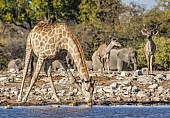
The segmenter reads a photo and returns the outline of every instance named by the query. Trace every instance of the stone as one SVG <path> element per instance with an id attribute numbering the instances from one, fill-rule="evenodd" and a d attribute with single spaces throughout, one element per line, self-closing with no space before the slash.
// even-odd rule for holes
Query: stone
<path id="1" fill-rule="evenodd" d="M 136 96 L 140 98 L 146 97 L 146 95 L 144 91 L 139 91 Z"/>
<path id="2" fill-rule="evenodd" d="M 11 105 L 8 105 L 4 106 L 4 109 L 12 109 L 12 106 Z"/>
<path id="3" fill-rule="evenodd" d="M 36 100 L 41 101 L 44 99 L 40 96 L 39 95 L 36 99 Z"/>
<path id="4" fill-rule="evenodd" d="M 109 86 L 113 89 L 116 89 L 118 87 L 118 83 L 116 82 L 113 83 Z"/>
<path id="5" fill-rule="evenodd" d="M 155 79 L 162 80 L 166 80 L 166 79 L 165 75 L 161 74 L 157 74 L 155 77 Z"/>
<path id="6" fill-rule="evenodd" d="M 164 91 L 164 87 L 163 86 L 159 86 L 157 90 L 158 90 L 158 93 L 162 93 Z"/>
<path id="7" fill-rule="evenodd" d="M 166 79 L 169 80 L 170 78 L 170 74 L 166 74 Z"/>
<path id="8" fill-rule="evenodd" d="M 12 68 L 9 70 L 9 72 L 14 73 L 16 72 L 16 69 Z"/>
<path id="9" fill-rule="evenodd" d="M 133 86 L 132 88 L 132 92 L 138 92 L 139 90 L 137 86 Z"/>
<path id="10" fill-rule="evenodd" d="M 0 81 L 4 81 L 8 79 L 8 77 L 0 77 Z"/>
<path id="11" fill-rule="evenodd" d="M 111 87 L 110 86 L 107 86 L 103 87 L 103 89 L 104 92 L 112 93 L 113 91 Z"/>
<path id="12" fill-rule="evenodd" d="M 138 70 L 134 71 L 133 75 L 137 77 L 143 75 L 141 70 Z"/>
<path id="13" fill-rule="evenodd" d="M 101 88 L 97 90 L 97 94 L 98 93 L 102 94 L 106 92 L 103 91 L 103 88 Z"/>
<path id="14" fill-rule="evenodd" d="M 121 76 L 126 77 L 124 76 L 128 77 L 132 74 L 126 71 L 121 71 Z"/>
<path id="15" fill-rule="evenodd" d="M 142 73 L 147 74 L 148 70 L 148 68 L 143 68 L 141 69 Z"/>
<path id="16" fill-rule="evenodd" d="M 160 85 L 156 84 L 153 84 L 151 85 L 147 88 L 154 89 L 158 88 L 158 86 Z"/>

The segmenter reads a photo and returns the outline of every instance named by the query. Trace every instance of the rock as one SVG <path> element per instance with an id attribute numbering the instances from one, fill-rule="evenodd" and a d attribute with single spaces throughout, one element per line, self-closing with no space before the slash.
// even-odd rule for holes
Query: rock
<path id="1" fill-rule="evenodd" d="M 12 106 L 10 105 L 6 105 L 8 106 L 4 106 L 4 109 L 12 109 Z"/>
<path id="2" fill-rule="evenodd" d="M 104 88 L 101 88 L 97 90 L 97 94 L 98 93 L 102 94 L 105 93 L 103 89 Z"/>
<path id="3" fill-rule="evenodd" d="M 110 105 L 112 103 L 109 101 L 105 101 L 104 100 L 103 105 Z"/>
<path id="4" fill-rule="evenodd" d="M 137 70 L 132 74 L 136 77 L 143 75 L 141 70 Z"/>
<path id="5" fill-rule="evenodd" d="M 8 79 L 8 77 L 0 77 L 0 81 L 4 81 Z"/>
<path id="6" fill-rule="evenodd" d="M 9 72 L 14 73 L 16 72 L 16 69 L 12 68 L 9 70 Z"/>
<path id="7" fill-rule="evenodd" d="M 152 100 L 155 101 L 160 101 L 160 99 L 157 95 L 156 97 L 153 97 Z"/>
<path id="8" fill-rule="evenodd" d="M 103 87 L 103 89 L 104 92 L 112 93 L 113 91 L 111 87 L 110 86 L 107 86 Z"/>
<path id="9" fill-rule="evenodd" d="M 113 83 L 109 86 L 113 89 L 116 89 L 118 87 L 118 83 L 116 82 Z"/>
<path id="10" fill-rule="evenodd" d="M 155 77 L 155 79 L 160 80 L 166 80 L 166 79 L 165 75 L 161 74 L 157 74 Z"/>
<path id="11" fill-rule="evenodd" d="M 123 99 L 119 96 L 115 99 L 118 101 L 122 101 Z"/>
<path id="12" fill-rule="evenodd" d="M 146 95 L 144 91 L 139 91 L 136 96 L 140 98 L 146 97 Z"/>
<path id="13" fill-rule="evenodd" d="M 61 84 L 67 84 L 69 80 L 69 79 L 64 77 L 63 79 L 62 77 L 61 81 L 60 79 L 58 83 Z"/>
<path id="14" fill-rule="evenodd" d="M 164 87 L 163 86 L 159 86 L 157 90 L 158 90 L 158 93 L 162 93 L 164 91 Z"/>
<path id="15" fill-rule="evenodd" d="M 169 80 L 170 78 L 170 74 L 166 74 L 166 79 Z"/>
<path id="16" fill-rule="evenodd" d="M 160 85 L 156 84 L 152 84 L 154 85 L 151 85 L 147 88 L 154 89 L 158 88 L 158 86 Z"/>
<path id="17" fill-rule="evenodd" d="M 148 68 L 143 68 L 141 69 L 142 73 L 147 74 L 148 70 Z"/>
<path id="18" fill-rule="evenodd" d="M 132 92 L 138 92 L 139 90 L 137 86 L 133 86 L 132 88 Z"/>
<path id="19" fill-rule="evenodd" d="M 60 108 L 60 105 L 50 105 L 50 107 L 56 108 Z"/>
<path id="20" fill-rule="evenodd" d="M 126 77 L 124 76 L 128 77 L 132 74 L 131 73 L 126 71 L 121 71 L 121 76 Z"/>
<path id="21" fill-rule="evenodd" d="M 58 94 L 56 95 L 61 96 L 65 96 L 66 95 L 66 91 L 64 90 L 60 90 Z"/>
<path id="22" fill-rule="evenodd" d="M 40 96 L 39 95 L 36 99 L 36 100 L 41 101 L 44 99 Z"/>

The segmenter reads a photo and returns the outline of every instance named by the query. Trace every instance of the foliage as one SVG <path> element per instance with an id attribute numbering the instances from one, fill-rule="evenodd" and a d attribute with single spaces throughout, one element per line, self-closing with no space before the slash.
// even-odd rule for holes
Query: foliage
<path id="1" fill-rule="evenodd" d="M 153 37 L 153 39 L 157 47 L 156 50 L 154 57 L 153 65 L 155 69 L 166 69 L 164 70 L 170 69 L 170 38 L 160 37 L 155 37 L 157 36 Z M 146 43 L 146 41 L 143 41 L 139 47 L 137 48 L 139 49 L 135 49 L 138 51 L 138 65 L 140 65 L 139 69 L 140 68 L 145 66 L 146 68 L 146 58 L 144 52 L 144 47 Z"/>
<path id="2" fill-rule="evenodd" d="M 131 47 L 137 50 L 138 54 L 139 66 L 142 67 L 146 66 L 146 61 L 144 53 L 143 48 L 146 42 L 140 31 L 145 25 L 147 29 L 151 30 L 157 26 L 157 30 L 159 31 L 159 37 L 154 37 L 154 41 L 156 42 L 157 46 L 157 50 L 155 54 L 154 65 L 161 66 L 168 70 L 169 66 L 169 43 L 168 43 L 170 36 L 170 6 L 169 8 L 170 3 L 169 0 L 157 0 L 157 5 L 150 10 L 146 11 L 144 7 L 132 1 L 129 6 L 124 5 L 121 0 L 75 0 L 55 0 L 0 0 L 0 22 L 3 22 L 3 25 L 6 26 L 5 30 L 0 30 L 0 48 L 1 58 L 0 56 L 1 69 L 5 65 L 10 58 L 15 58 L 19 57 L 23 58 L 25 54 L 25 45 L 28 32 L 33 28 L 35 24 L 41 20 L 45 20 L 51 23 L 60 22 L 67 22 L 79 40 L 82 46 L 87 60 L 91 60 L 91 57 L 94 51 L 98 48 L 100 44 L 108 43 L 109 39 L 108 36 L 118 37 L 125 47 Z M 4 29 L 1 26 L 0 29 Z"/>
<path id="3" fill-rule="evenodd" d="M 159 66 L 161 66 L 165 69 L 170 69 L 170 38 L 160 37 L 155 37 L 154 40 L 157 46 L 157 49 L 155 55 L 155 64 Z"/>
<path id="4" fill-rule="evenodd" d="M 7 65 L 10 55 L 10 53 L 6 52 L 5 48 L 3 47 L 5 47 L 5 43 L 3 39 L 0 38 L 0 70 L 7 67 Z"/>

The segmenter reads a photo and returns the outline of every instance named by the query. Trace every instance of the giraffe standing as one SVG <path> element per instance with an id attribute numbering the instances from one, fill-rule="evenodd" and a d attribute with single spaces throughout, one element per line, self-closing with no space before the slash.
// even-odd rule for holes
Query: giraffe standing
<path id="1" fill-rule="evenodd" d="M 141 33 L 147 37 L 147 41 L 145 45 L 144 50 L 147 62 L 148 70 L 148 74 L 151 73 L 153 73 L 152 69 L 152 65 L 154 54 L 156 50 L 156 45 L 152 39 L 153 34 L 154 35 L 157 35 L 158 33 L 157 29 L 156 31 L 157 26 L 156 28 L 150 31 L 149 31 L 144 28 L 141 30 Z"/>
<path id="2" fill-rule="evenodd" d="M 86 102 L 87 102 L 90 107 L 92 105 L 93 87 L 92 78 L 89 77 L 89 75 L 85 62 L 84 54 L 82 49 L 78 41 L 74 35 L 65 23 L 49 24 L 43 21 L 41 21 L 33 28 L 29 34 L 27 39 L 26 50 L 25 66 L 23 72 L 23 77 L 21 85 L 21 89 L 18 97 L 18 101 L 26 102 L 29 94 L 33 85 L 38 77 L 41 68 L 44 62 L 44 61 L 48 61 L 50 64 L 48 70 L 48 77 L 53 94 L 53 97 L 58 103 L 60 100 L 56 94 L 56 92 L 51 76 L 51 64 L 53 60 L 56 60 L 57 56 L 56 56 L 58 52 L 62 49 L 64 49 L 68 50 L 73 58 L 78 70 L 80 78 L 82 79 L 82 93 L 84 94 Z M 31 79 L 30 85 L 23 99 L 22 98 L 22 94 L 27 71 L 31 56 L 33 52 L 38 58 L 36 66 L 36 68 L 33 75 Z M 67 69 L 66 64 L 67 66 L 65 58 L 61 63 L 63 64 L 66 69 Z M 75 79 L 72 74 L 68 68 L 68 74 L 70 74 L 73 79 Z"/>
<path id="3" fill-rule="evenodd" d="M 102 71 L 103 74 L 104 71 L 104 67 L 106 63 L 106 67 L 109 74 L 110 73 L 109 70 L 109 64 L 108 66 L 109 62 L 108 64 L 109 60 L 109 54 L 110 50 L 114 47 L 112 46 L 120 46 L 118 47 L 122 46 L 117 40 L 119 39 L 113 40 L 111 36 L 109 38 L 111 41 L 107 46 L 106 43 L 103 44 L 99 46 L 99 47 L 95 53 L 97 57 L 98 56 L 99 59 L 102 64 L 102 69 L 101 67 Z"/>

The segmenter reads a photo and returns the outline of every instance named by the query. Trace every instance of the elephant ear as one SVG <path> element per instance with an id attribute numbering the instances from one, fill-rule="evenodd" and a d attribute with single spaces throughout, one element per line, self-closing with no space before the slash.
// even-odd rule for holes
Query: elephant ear
<path id="1" fill-rule="evenodd" d="M 117 54 L 117 55 L 119 59 L 125 62 L 129 63 L 130 62 L 129 55 L 128 55 L 126 51 L 126 53 L 123 51 L 122 51 Z"/>
<path id="2" fill-rule="evenodd" d="M 17 65 L 21 64 L 21 59 L 16 59 L 15 64 Z"/>

